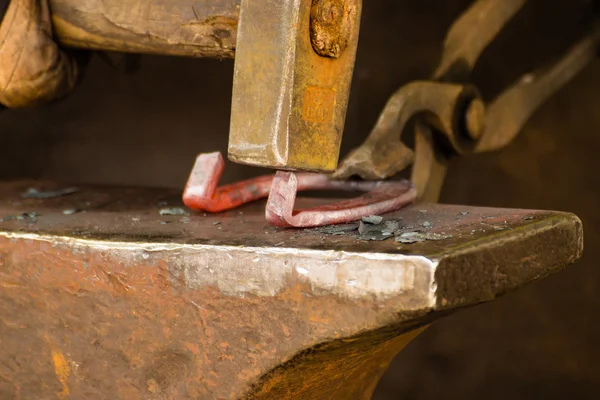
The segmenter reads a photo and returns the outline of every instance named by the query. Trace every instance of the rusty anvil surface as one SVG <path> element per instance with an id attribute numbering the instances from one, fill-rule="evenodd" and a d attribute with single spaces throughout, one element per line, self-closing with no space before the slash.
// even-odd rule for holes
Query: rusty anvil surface
<path id="1" fill-rule="evenodd" d="M 567 213 L 424 204 L 394 213 L 391 217 L 402 217 L 405 228 L 432 224 L 429 231 L 453 236 L 442 240 L 402 245 L 393 241 L 362 241 L 351 235 L 327 235 L 314 230 L 280 230 L 265 225 L 264 203 L 256 203 L 230 213 L 211 215 L 161 216 L 160 208 L 180 206 L 180 193 L 166 190 L 82 187 L 74 194 L 46 199 L 22 198 L 28 187 L 52 188 L 51 184 L 36 182 L 0 183 L 0 397 L 8 399 L 58 398 L 87 399 L 369 399 L 381 375 L 395 355 L 428 324 L 461 308 L 489 301 L 507 292 L 544 277 L 579 258 L 582 251 L 582 227 L 579 218 Z M 304 200 L 299 203 L 310 206 L 324 200 Z M 63 212 L 72 209 L 82 210 L 70 216 Z"/>

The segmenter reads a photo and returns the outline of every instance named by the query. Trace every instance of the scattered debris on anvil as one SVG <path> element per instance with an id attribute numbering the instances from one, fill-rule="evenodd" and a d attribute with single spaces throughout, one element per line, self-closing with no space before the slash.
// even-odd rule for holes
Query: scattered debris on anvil
<path id="1" fill-rule="evenodd" d="M 65 215 L 71 215 L 76 214 L 82 211 L 79 209 L 73 208 L 71 209 L 66 209 L 61 212 Z"/>
<path id="2" fill-rule="evenodd" d="M 381 222 L 376 224 L 366 223 L 364 221 L 360 221 L 358 230 L 359 234 L 358 238 L 364 240 L 382 241 L 390 238 L 394 236 L 396 232 L 400 229 L 400 220 L 389 220 L 382 223 Z"/>
<path id="3" fill-rule="evenodd" d="M 24 221 L 28 223 L 36 223 L 40 214 L 36 212 L 26 212 L 21 214 L 17 215 L 6 216 L 2 218 L 0 218 L 0 222 L 4 222 L 14 220 Z"/>
<path id="4" fill-rule="evenodd" d="M 158 213 L 162 216 L 186 216 L 190 214 L 183 208 L 181 207 L 169 207 L 165 208 L 161 208 Z"/>
<path id="5" fill-rule="evenodd" d="M 383 217 L 379 216 L 371 215 L 372 216 L 368 216 L 362 217 L 362 222 L 375 225 L 381 224 L 382 220 L 383 222 Z"/>
<path id="6" fill-rule="evenodd" d="M 430 241 L 438 241 L 448 239 L 453 237 L 453 235 L 438 233 L 429 232 L 425 233 L 419 232 L 405 232 L 395 237 L 396 242 L 404 244 L 410 244 L 419 242 Z"/>
<path id="7" fill-rule="evenodd" d="M 425 232 L 416 231 L 419 229 L 426 228 L 428 229 L 433 227 L 432 223 L 428 221 L 423 222 L 419 227 L 411 225 L 403 225 L 403 218 L 387 219 L 387 220 L 380 216 L 370 216 L 362 218 L 360 222 L 348 224 L 326 226 L 308 230 L 322 234 L 336 236 L 348 235 L 359 240 L 370 241 L 384 241 L 393 238 L 398 242 L 404 244 L 409 244 L 426 241 L 437 241 L 452 238 L 452 235 L 443 233 Z"/>
<path id="8" fill-rule="evenodd" d="M 351 224 L 346 224 L 332 225 L 315 228 L 314 231 L 328 235 L 344 235 L 348 233 L 353 232 L 359 229 L 358 223 L 353 223 Z"/>
<path id="9" fill-rule="evenodd" d="M 36 188 L 29 188 L 27 191 L 21 194 L 21 197 L 26 198 L 42 199 L 46 199 L 63 196 L 70 194 L 75 193 L 80 190 L 76 188 L 68 188 L 50 191 L 42 191 Z"/>

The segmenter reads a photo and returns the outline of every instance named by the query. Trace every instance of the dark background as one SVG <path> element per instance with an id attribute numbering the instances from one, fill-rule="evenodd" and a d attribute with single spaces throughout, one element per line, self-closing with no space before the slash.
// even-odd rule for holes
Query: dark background
<path id="1" fill-rule="evenodd" d="M 442 202 L 475 205 L 562 210 L 576 213 L 584 221 L 586 251 L 583 260 L 554 276 L 489 304 L 470 309 L 437 323 L 418 338 L 395 361 L 374 395 L 375 400 L 456 398 L 473 399 L 600 399 L 600 297 L 598 293 L 600 278 L 597 259 L 600 255 L 600 61 L 596 61 L 569 85 L 542 107 L 515 142 L 499 153 L 473 156 L 454 162 L 442 193 Z M 183 187 L 196 153 L 226 149 L 233 62 L 143 56 L 138 72 L 127 74 L 94 56 L 80 88 L 62 103 L 34 110 L 6 111 L 0 114 L 0 178 L 49 178 L 71 183 L 91 183 Z M 443 37 L 451 22 L 471 3 L 466 0 L 365 0 L 360 45 L 344 139 L 344 152 L 360 143 L 369 131 L 391 92 L 411 80 L 428 78 L 439 59 Z M 488 100 L 520 75 L 560 54 L 580 35 L 590 19 L 592 2 L 584 0 L 545 1 L 532 0 L 485 53 L 472 78 Z M 224 181 L 243 178 L 263 171 L 233 164 L 227 166 Z"/>

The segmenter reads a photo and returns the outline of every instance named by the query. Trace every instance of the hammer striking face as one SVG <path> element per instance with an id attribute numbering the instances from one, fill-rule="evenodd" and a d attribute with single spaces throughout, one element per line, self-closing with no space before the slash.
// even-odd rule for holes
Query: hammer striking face
<path id="1" fill-rule="evenodd" d="M 235 162 L 277 169 L 333 172 L 337 166 L 358 40 L 362 0 L 268 0 L 262 1 L 242 0 L 239 20 L 233 89 L 229 149 L 229 158 Z"/>

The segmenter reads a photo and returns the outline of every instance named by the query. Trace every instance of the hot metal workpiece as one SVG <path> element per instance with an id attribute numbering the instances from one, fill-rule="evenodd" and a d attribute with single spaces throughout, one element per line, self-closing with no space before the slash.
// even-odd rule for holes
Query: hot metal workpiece
<path id="1" fill-rule="evenodd" d="M 384 370 L 398 352 L 429 323 L 464 307 L 487 301 L 551 274 L 580 257 L 582 249 L 582 224 L 576 216 L 567 213 L 421 204 L 388 215 L 408 229 L 415 229 L 444 239 L 401 245 L 393 240 L 374 242 L 359 241 L 352 235 L 325 235 L 322 230 L 283 230 L 266 225 L 263 201 L 227 213 L 200 215 L 160 215 L 161 207 L 181 208 L 178 192 L 164 190 L 80 187 L 77 193 L 44 199 L 21 197 L 32 186 L 44 192 L 62 188 L 29 182 L 0 184 L 0 314 L 1 360 L 17 360 L 17 370 L 3 370 L 0 389 L 9 398 L 74 398 L 102 399 L 169 398 L 293 400 L 368 399 Z M 321 206 L 322 201 L 298 199 L 299 208 Z M 64 215 L 65 209 L 80 209 L 78 214 Z M 36 214 L 35 218 L 17 217 Z"/>
<path id="2" fill-rule="evenodd" d="M 416 197 L 416 189 L 406 180 L 380 182 L 358 181 L 335 181 L 323 174 L 279 172 L 275 175 L 257 177 L 225 186 L 217 187 L 224 168 L 224 160 L 219 152 L 199 154 L 191 172 L 183 194 L 183 202 L 190 208 L 197 211 L 218 212 L 226 211 L 268 196 L 266 211 L 266 220 L 273 225 L 283 227 L 313 227 L 355 221 L 364 216 L 375 214 L 382 214 L 397 210 L 413 202 Z M 367 193 L 354 199 L 336 202 L 316 208 L 294 211 L 296 192 L 307 190 L 327 190 L 362 191 Z"/>
<path id="3" fill-rule="evenodd" d="M 354 199 L 341 201 L 309 209 L 294 210 L 297 192 L 300 187 L 300 180 L 295 173 L 278 171 L 272 185 L 266 207 L 266 219 L 272 225 L 282 227 L 313 227 L 357 221 L 366 216 L 384 214 L 398 210 L 412 203 L 416 197 L 416 190 L 411 183 L 405 180 L 387 181 L 331 181 L 325 176 L 327 186 L 335 189 L 356 190 L 369 192 Z"/>

